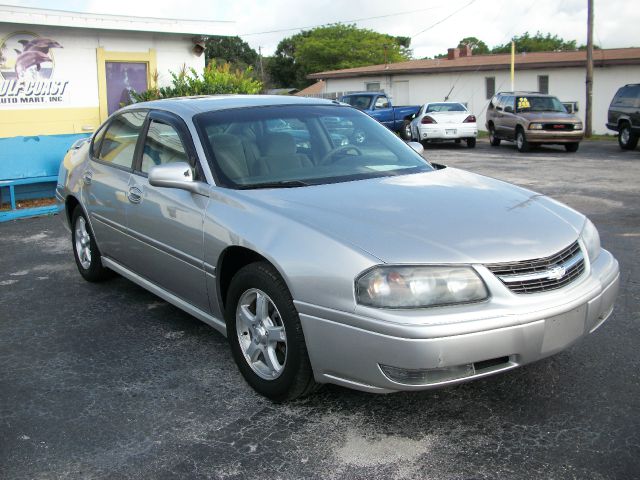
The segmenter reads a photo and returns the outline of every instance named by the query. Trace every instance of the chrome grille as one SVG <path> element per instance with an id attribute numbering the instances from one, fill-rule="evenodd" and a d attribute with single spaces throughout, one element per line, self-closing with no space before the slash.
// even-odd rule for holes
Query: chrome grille
<path id="1" fill-rule="evenodd" d="M 557 254 L 548 257 L 520 262 L 491 264 L 485 265 L 504 284 L 513 292 L 519 294 L 539 293 L 560 288 L 570 283 L 582 274 L 585 268 L 584 257 L 577 241 Z"/>

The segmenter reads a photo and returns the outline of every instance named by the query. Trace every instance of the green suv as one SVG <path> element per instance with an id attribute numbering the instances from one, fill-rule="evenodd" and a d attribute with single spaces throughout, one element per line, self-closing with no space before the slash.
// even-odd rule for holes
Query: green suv
<path id="1" fill-rule="evenodd" d="M 542 144 L 562 144 L 568 152 L 574 152 L 578 150 L 579 142 L 583 139 L 584 133 L 582 121 L 577 116 L 568 113 L 562 103 L 554 96 L 532 92 L 500 92 L 493 97 L 488 107 L 486 118 L 486 126 L 490 136 L 490 142 L 492 146 L 499 146 L 502 140 L 515 141 L 517 148 L 520 152 L 528 151 L 530 147 Z"/>

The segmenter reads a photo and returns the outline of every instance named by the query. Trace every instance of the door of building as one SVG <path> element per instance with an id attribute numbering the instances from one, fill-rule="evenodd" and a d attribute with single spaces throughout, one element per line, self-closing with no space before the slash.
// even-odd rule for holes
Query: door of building
<path id="1" fill-rule="evenodd" d="M 148 89 L 147 81 L 148 77 L 147 69 L 149 65 L 145 62 L 127 62 L 107 61 L 105 64 L 107 99 L 107 110 L 109 115 L 123 106 L 131 103 L 131 91 L 142 92 Z"/>
<path id="2" fill-rule="evenodd" d="M 392 91 L 393 97 L 392 99 L 394 106 L 407 105 L 409 104 L 409 81 L 394 81 Z"/>

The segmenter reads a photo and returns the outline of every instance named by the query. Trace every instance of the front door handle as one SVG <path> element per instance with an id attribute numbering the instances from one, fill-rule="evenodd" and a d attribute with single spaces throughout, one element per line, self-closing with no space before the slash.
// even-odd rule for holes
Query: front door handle
<path id="1" fill-rule="evenodd" d="M 90 185 L 92 181 L 92 175 L 91 171 L 85 171 L 82 178 L 85 185 Z"/>
<path id="2" fill-rule="evenodd" d="M 129 189 L 128 198 L 131 203 L 138 204 L 142 201 L 142 197 L 143 193 L 141 189 L 135 186 L 134 186 Z"/>

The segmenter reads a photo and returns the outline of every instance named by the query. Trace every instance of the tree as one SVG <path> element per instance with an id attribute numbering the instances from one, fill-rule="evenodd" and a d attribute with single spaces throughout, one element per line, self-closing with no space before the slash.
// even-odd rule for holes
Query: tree
<path id="1" fill-rule="evenodd" d="M 573 51 L 577 50 L 576 40 L 566 41 L 556 35 L 552 36 L 549 32 L 545 35 L 538 31 L 533 37 L 527 31 L 522 36 L 514 36 L 512 40 L 515 42 L 515 49 L 516 53 L 529 52 L 556 51 Z M 511 41 L 504 44 L 494 47 L 490 53 L 511 53 Z"/>
<path id="2" fill-rule="evenodd" d="M 131 96 L 135 102 L 167 98 L 198 95 L 229 94 L 259 94 L 263 87 L 261 82 L 253 78 L 251 67 L 244 70 L 232 70 L 231 65 L 227 63 L 218 65 L 212 60 L 205 68 L 201 75 L 193 68 L 187 70 L 184 66 L 179 73 L 170 72 L 173 81 L 170 86 L 159 88 L 155 87 L 143 92 L 133 92 Z"/>
<path id="3" fill-rule="evenodd" d="M 468 45 L 471 49 L 473 55 L 484 55 L 490 53 L 489 48 L 486 43 L 479 39 L 475 37 L 464 37 L 458 44 L 458 48 L 463 48 Z"/>
<path id="4" fill-rule="evenodd" d="M 221 36 L 213 36 L 206 39 L 205 57 L 207 65 L 212 59 L 218 64 L 228 63 L 236 68 L 245 69 L 248 67 L 257 67 L 258 59 L 258 53 L 250 47 L 248 43 L 244 41 L 238 36 L 231 37 Z"/>
<path id="5" fill-rule="evenodd" d="M 313 82 L 305 78 L 309 74 L 324 71 L 403 61 L 411 58 L 410 37 L 396 37 L 364 29 L 359 29 L 354 25 L 336 24 L 316 28 L 309 31 L 305 31 L 283 40 L 279 44 L 274 58 L 268 63 L 268 69 L 273 81 L 281 86 L 291 86 L 302 88 Z"/>

